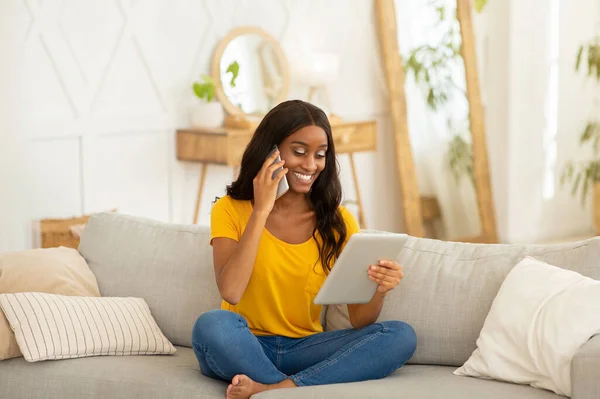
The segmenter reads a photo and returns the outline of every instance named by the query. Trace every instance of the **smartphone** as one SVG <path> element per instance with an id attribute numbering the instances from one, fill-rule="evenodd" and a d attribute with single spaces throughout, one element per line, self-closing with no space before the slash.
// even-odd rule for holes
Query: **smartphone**
<path id="1" fill-rule="evenodd" d="M 276 199 L 280 198 L 283 195 L 289 190 L 289 186 L 286 175 L 279 182 L 278 186 L 277 191 Z M 272 178 L 274 179 L 279 172 L 283 169 L 283 167 L 279 167 L 273 174 Z M 268 155 L 267 158 L 271 156 L 275 151 L 279 148 L 275 145 Z M 274 162 L 275 163 L 280 162 L 281 160 L 279 154 Z"/>

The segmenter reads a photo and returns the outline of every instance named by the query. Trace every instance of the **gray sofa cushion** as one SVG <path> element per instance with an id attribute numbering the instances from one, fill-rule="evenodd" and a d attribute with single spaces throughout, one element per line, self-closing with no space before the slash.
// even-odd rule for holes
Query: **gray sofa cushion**
<path id="1" fill-rule="evenodd" d="M 177 353 L 172 356 L 95 357 L 80 359 L 53 361 L 29 364 L 20 358 L 0 362 L 0 398 L 63 399 L 95 398 L 112 399 L 156 399 L 160 398 L 179 399 L 222 399 L 227 386 L 225 382 L 210 379 L 201 375 L 192 349 L 179 347 Z M 324 399 L 397 398 L 460 399 L 504 399 L 508 398 L 531 399 L 555 399 L 564 398 L 547 391 L 525 386 L 452 375 L 454 368 L 437 366 L 406 366 L 382 380 L 299 388 L 266 392 L 253 396 L 253 399 Z"/>
<path id="2" fill-rule="evenodd" d="M 510 270 L 523 256 L 528 255 L 560 267 L 570 269 L 595 279 L 600 279 L 600 237 L 581 242 L 552 245 L 515 245 L 499 244 L 495 245 L 456 243 L 410 237 L 397 260 L 403 266 L 404 278 L 400 284 L 386 299 L 380 320 L 402 320 L 413 326 L 418 338 L 417 350 L 408 364 L 430 364 L 460 366 L 465 362 L 476 348 L 476 341 L 492 303 L 504 279 Z M 346 305 L 329 307 L 326 314 L 326 330 L 332 330 L 350 327 Z"/>
<path id="3" fill-rule="evenodd" d="M 165 356 L 103 356 L 34 363 L 27 363 L 22 357 L 0 362 L 0 398 L 61 399 L 99 398 L 106 399 L 162 398 L 177 399 L 223 399 L 227 383 L 210 379 L 201 375 L 193 350 L 186 347 L 177 347 L 177 354 Z"/>
<path id="4" fill-rule="evenodd" d="M 145 298 L 154 318 L 165 335 L 173 344 L 191 347 L 191 333 L 194 322 L 202 312 L 220 307 L 220 298 L 214 276 L 208 227 L 191 225 L 187 226 L 166 223 L 114 213 L 102 213 L 93 215 L 89 220 L 80 243 L 79 250 L 96 276 L 102 296 L 128 296 Z"/>

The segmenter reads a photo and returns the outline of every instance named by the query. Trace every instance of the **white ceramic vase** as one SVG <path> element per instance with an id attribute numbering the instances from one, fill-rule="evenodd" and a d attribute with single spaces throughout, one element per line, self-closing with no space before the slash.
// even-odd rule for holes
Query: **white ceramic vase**
<path id="1" fill-rule="evenodd" d="M 223 125 L 225 115 L 223 107 L 219 102 L 214 101 L 209 103 L 203 102 L 198 103 L 191 109 L 190 116 L 190 120 L 192 128 L 199 128 L 210 129 L 224 126 Z"/>

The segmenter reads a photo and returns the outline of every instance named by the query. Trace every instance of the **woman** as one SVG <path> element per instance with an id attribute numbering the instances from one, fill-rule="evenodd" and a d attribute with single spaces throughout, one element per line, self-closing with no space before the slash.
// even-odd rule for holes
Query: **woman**
<path id="1" fill-rule="evenodd" d="M 211 216 L 211 244 L 213 248 L 215 276 L 223 302 L 221 310 L 206 312 L 196 320 L 192 335 L 193 347 L 203 375 L 232 382 L 227 389 L 227 398 L 246 398 L 264 390 L 367 380 L 385 377 L 403 365 L 415 353 L 416 337 L 412 327 L 398 320 L 376 323 L 386 295 L 402 278 L 401 267 L 394 262 L 382 262 L 369 268 L 368 277 L 380 285 L 370 304 L 348 305 L 352 329 L 324 333 L 320 320 L 321 307 L 314 304 L 313 300 L 348 238 L 360 230 L 356 220 L 341 204 L 341 189 L 330 124 L 322 110 L 308 103 L 295 100 L 279 104 L 263 118 L 243 155 L 239 177 L 227 189 L 227 194 L 214 204 Z M 276 200 L 278 182 L 286 176 L 290 189 Z M 275 144 L 280 149 L 268 157 Z M 274 163 L 279 154 L 282 162 Z"/>

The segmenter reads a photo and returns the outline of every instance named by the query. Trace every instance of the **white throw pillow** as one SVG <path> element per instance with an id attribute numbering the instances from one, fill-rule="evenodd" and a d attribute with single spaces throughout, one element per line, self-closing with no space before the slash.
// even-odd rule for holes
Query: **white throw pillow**
<path id="1" fill-rule="evenodd" d="M 464 365 L 456 370 L 453 374 L 492 379 L 528 385 L 553 391 L 558 394 L 571 396 L 570 364 L 575 352 L 594 335 L 600 332 L 600 282 L 575 272 L 544 263 L 528 256 L 517 264 L 506 277 L 493 303 L 477 341 L 477 348 Z"/>
<path id="2" fill-rule="evenodd" d="M 0 305 L 15 335 L 17 343 L 26 361 L 31 362 L 105 355 L 114 355 L 118 356 L 172 354 L 176 352 L 175 348 L 163 334 L 153 318 L 146 302 L 140 298 L 133 298 L 69 296 L 35 292 L 0 294 Z"/>

